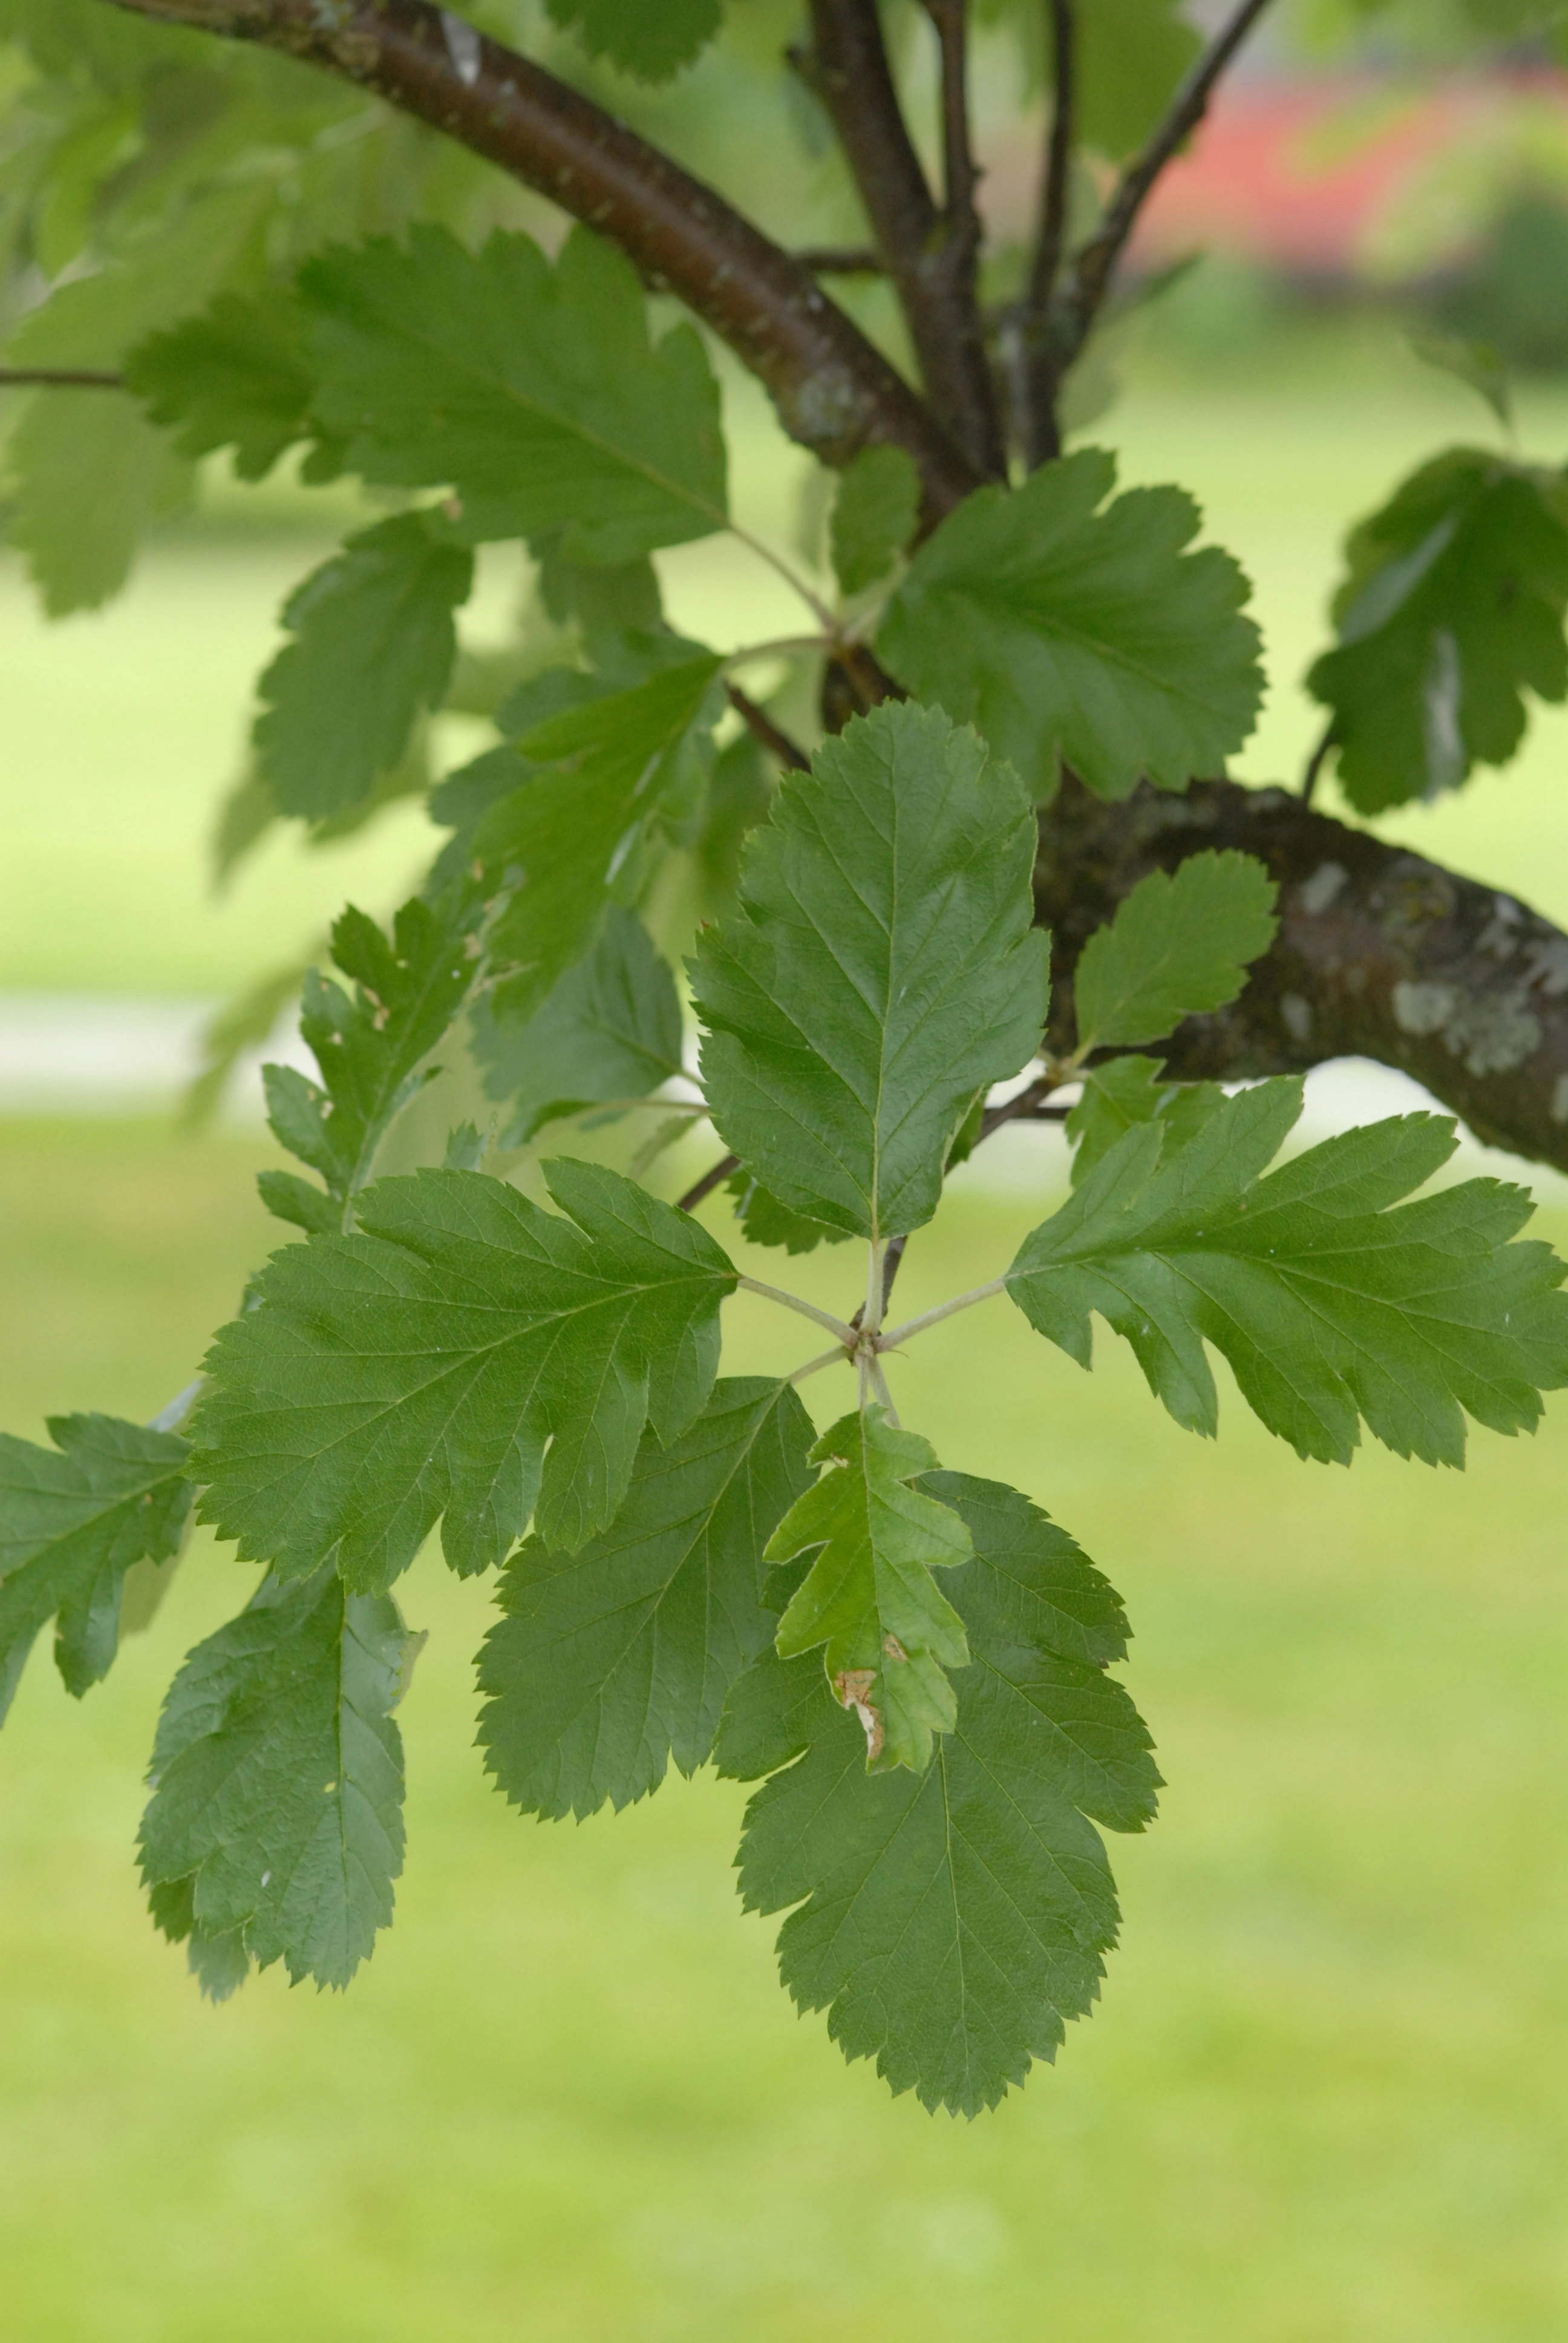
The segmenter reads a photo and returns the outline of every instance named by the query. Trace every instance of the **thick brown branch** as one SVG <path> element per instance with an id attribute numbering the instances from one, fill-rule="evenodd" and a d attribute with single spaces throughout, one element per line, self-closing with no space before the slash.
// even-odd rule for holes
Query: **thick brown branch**
<path id="1" fill-rule="evenodd" d="M 918 397 L 801 266 L 704 184 L 556 76 L 427 0 L 111 0 L 111 4 L 156 22 L 178 23 L 277 49 L 341 75 L 444 132 L 535 189 L 617 244 L 650 282 L 667 287 L 719 335 L 769 390 L 789 434 L 829 463 L 841 466 L 863 446 L 890 441 L 912 455 L 924 482 L 928 523 L 938 518 L 975 485 L 975 473 Z"/>
<path id="2" fill-rule="evenodd" d="M 1193 65 L 1177 92 L 1165 116 L 1144 149 L 1124 170 L 1111 196 L 1099 230 L 1076 256 L 1050 306 L 1041 361 L 1050 368 L 1052 394 L 1081 349 L 1111 286 L 1111 278 L 1143 206 L 1167 164 L 1203 118 L 1216 84 L 1269 0 L 1240 0 L 1232 15 Z"/>
<path id="3" fill-rule="evenodd" d="M 859 275 L 880 276 L 887 274 L 885 262 L 880 255 L 868 247 L 812 246 L 797 250 L 793 256 L 799 265 L 808 269 L 814 275 Z"/>
<path id="4" fill-rule="evenodd" d="M 1072 970 L 1084 940 L 1151 869 L 1171 869 L 1197 850 L 1235 848 L 1261 858 L 1279 884 L 1281 932 L 1231 1008 L 1187 1021 L 1160 1053 L 1181 1079 L 1237 1079 L 1303 1070 L 1332 1059 L 1358 1054 L 1405 1071 L 1462 1117 L 1480 1140 L 1568 1170 L 1568 936 L 1516 900 L 1313 810 L 1281 789 L 1250 790 L 1227 782 L 1198 782 L 1182 797 L 1142 788 L 1127 802 L 1109 805 L 1070 779 L 1041 817 L 1036 912 L 1053 931 L 1052 1045 L 1065 1051 L 1073 1042 Z"/>
<path id="5" fill-rule="evenodd" d="M 992 478 L 1005 477 L 1005 460 L 974 288 L 976 244 L 966 251 L 963 234 L 936 203 L 910 136 L 889 64 L 876 0 L 810 0 L 811 48 L 793 53 L 794 61 L 832 120 L 859 189 L 877 245 L 898 292 L 926 389 L 936 415 L 978 473 Z"/>

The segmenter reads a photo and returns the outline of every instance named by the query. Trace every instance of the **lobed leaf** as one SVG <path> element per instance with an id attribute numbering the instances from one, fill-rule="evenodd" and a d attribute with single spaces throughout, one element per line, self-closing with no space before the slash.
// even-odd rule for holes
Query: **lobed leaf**
<path id="1" fill-rule="evenodd" d="M 721 661 L 707 652 L 656 673 L 628 690 L 593 699 L 538 726 L 518 742 L 520 785 L 496 802 L 477 823 L 475 854 L 511 891 L 511 901 L 495 922 L 492 960 L 507 969 L 495 995 L 496 1012 L 506 1022 L 535 1014 L 566 970 L 588 952 L 611 887 L 636 874 L 638 851 L 654 822 L 688 809 L 719 708 L 713 689 Z"/>
<path id="2" fill-rule="evenodd" d="M 1278 928 L 1272 909 L 1279 890 L 1261 861 L 1242 853 L 1205 851 L 1184 859 L 1173 874 L 1151 870 L 1131 891 L 1110 923 L 1090 935 L 1073 974 L 1080 1051 L 1146 1042 L 1164 1037 L 1187 1015 L 1217 1009 L 1234 999 L 1245 984 L 1248 964 L 1267 950 Z"/>
<path id="3" fill-rule="evenodd" d="M 590 56 L 606 58 L 619 69 L 646 83 L 664 83 L 694 59 L 717 34 L 722 21 L 722 0 L 548 0 L 548 14 L 556 25 L 576 28 Z"/>
<path id="4" fill-rule="evenodd" d="M 1048 996 L 1048 949 L 1032 921 L 1033 817 L 1014 776 L 940 712 L 890 702 L 820 747 L 809 773 L 788 777 L 742 861 L 740 914 L 703 933 L 690 968 L 696 1007 L 708 1030 L 700 1061 L 710 1112 L 726 1142 L 780 1202 L 809 1219 L 880 1239 L 921 1225 L 937 1209 L 949 1147 L 980 1091 L 1019 1070 L 1039 1048 Z"/>
<path id="5" fill-rule="evenodd" d="M 180 1436 L 96 1413 L 49 1419 L 52 1449 L 0 1433 L 0 1722 L 8 1711 L 29 1652 L 43 1626 L 54 1617 L 55 1663 L 67 1690 L 78 1699 L 106 1674 L 117 1653 L 125 1576 L 139 1561 L 164 1562 L 179 1551 L 195 1492 L 184 1471 L 190 1444 Z"/>
<path id="6" fill-rule="evenodd" d="M 791 1385 L 753 1378 L 720 1380 L 695 1423 L 667 1448 L 645 1433 L 624 1505 L 612 1525 L 568 1556 L 531 1537 L 508 1562 L 497 1592 L 504 1617 L 490 1632 L 479 1656 L 480 1729 L 487 1767 L 512 1804 L 543 1815 L 589 1815 L 608 1799 L 618 1809 L 658 1787 L 670 1758 L 688 1775 L 709 1758 L 724 1701 L 737 1675 L 768 1646 L 778 1620 L 763 1603 L 763 1550 L 773 1528 L 810 1482 L 811 1425 Z"/>
<path id="7" fill-rule="evenodd" d="M 322 1190 L 285 1172 L 263 1172 L 257 1180 L 264 1202 L 279 1216 L 314 1232 L 342 1228 L 351 1222 L 354 1199 L 370 1176 L 377 1149 L 399 1111 L 437 1070 L 424 1064 L 459 1013 L 479 973 L 477 931 L 484 908 L 471 891 L 454 889 L 434 903 L 417 897 L 399 908 L 390 939 L 364 913 L 349 906 L 332 929 L 333 957 L 343 974 L 355 980 L 353 994 L 313 970 L 305 978 L 300 1031 L 316 1056 L 322 1081 L 314 1083 L 295 1067 L 264 1067 L 269 1124 L 282 1145 L 321 1175 Z"/>
<path id="8" fill-rule="evenodd" d="M 630 265 L 587 230 L 573 230 L 554 266 L 527 235 L 498 232 L 474 255 L 443 227 L 416 224 L 404 246 L 384 239 L 320 254 L 304 266 L 297 291 L 313 317 L 317 429 L 345 447 L 345 465 L 373 483 L 454 488 L 475 536 L 555 534 L 555 549 L 568 561 L 610 567 L 721 529 L 727 523 L 725 458 L 716 381 L 696 330 L 682 324 L 650 346 L 644 293 Z"/>
<path id="9" fill-rule="evenodd" d="M 309 436 L 314 378 L 307 346 L 305 315 L 288 288 L 268 286 L 253 294 L 220 293 L 207 308 L 136 344 L 125 362 L 126 386 L 142 402 L 151 421 L 172 430 L 179 452 L 193 460 L 225 447 L 232 448 L 235 473 L 245 481 L 261 480 L 290 447 Z"/>
<path id="10" fill-rule="evenodd" d="M 506 1147 L 525 1146 L 549 1120 L 606 1100 L 646 1096 L 682 1071 L 682 1015 L 673 974 L 634 913 L 612 903 L 588 955 L 561 977 L 540 1008 L 521 1028 L 501 1023 L 482 995 L 473 1012 L 474 1052 L 488 1094 L 510 1109 L 498 1142 Z"/>
<path id="11" fill-rule="evenodd" d="M 778 1939 L 781 1977 L 801 2007 L 829 2009 L 829 2030 L 849 2059 L 869 2056 L 897 2092 L 913 2087 L 924 2104 L 973 2116 L 1022 2080 L 1033 2057 L 1052 2058 L 1068 2020 L 1091 2007 L 1117 1926 L 1116 1895 L 1092 1815 L 1116 1828 L 1140 1830 L 1152 1814 L 1158 1782 L 1147 1733 L 1124 1691 L 1101 1672 L 1124 1649 L 1125 1622 L 1116 1597 L 1070 1540 L 1018 1493 L 963 1474 L 930 1473 L 921 1485 L 952 1510 L 973 1541 L 974 1554 L 945 1576 L 973 1658 L 956 1678 L 957 1718 L 923 1774 L 866 1772 L 854 1726 L 837 1712 L 809 1661 L 765 1654 L 736 1684 L 719 1733 L 719 1770 L 747 1777 L 773 1774 L 749 1805 L 738 1867 L 746 1906 L 767 1913 L 795 1905 Z"/>
<path id="12" fill-rule="evenodd" d="M 1140 1121 L 1111 1147 L 1061 1210 L 1025 1240 L 1006 1282 L 1030 1322 L 1088 1366 L 1093 1311 L 1129 1340 L 1153 1391 L 1180 1423 L 1212 1434 L 1218 1406 L 1205 1342 L 1226 1356 L 1253 1412 L 1306 1458 L 1349 1463 L 1362 1423 L 1396 1453 L 1459 1466 L 1464 1459 L 1464 1413 L 1500 1433 L 1533 1429 L 1541 1413 L 1540 1392 L 1568 1382 L 1568 1299 L 1556 1292 L 1565 1270 L 1546 1244 L 1509 1242 L 1534 1208 L 1527 1191 L 1477 1179 L 1402 1204 L 1447 1160 L 1454 1144 L 1452 1122 L 1426 1114 L 1397 1118 L 1336 1136 L 1261 1176 L 1302 1109 L 1299 1080 L 1263 1082 L 1219 1106 L 1186 1142 L 1171 1150 L 1161 1121 Z"/>
<path id="13" fill-rule="evenodd" d="M 840 1418 L 811 1448 L 810 1463 L 830 1467 L 792 1506 L 766 1545 L 769 1563 L 789 1563 L 810 1548 L 820 1548 L 778 1623 L 777 1650 L 785 1660 L 824 1646 L 823 1664 L 836 1700 L 859 1718 L 866 1737 L 868 1766 L 903 1766 L 922 1772 L 931 1758 L 932 1735 L 952 1730 L 957 1701 L 946 1668 L 963 1668 L 970 1660 L 962 1624 L 930 1574 L 962 1562 L 972 1549 L 963 1523 L 950 1509 L 908 1485 L 916 1475 L 937 1470 L 937 1456 L 924 1438 L 897 1426 L 879 1406 Z"/>
<path id="14" fill-rule="evenodd" d="M 473 1172 L 435 1171 L 378 1182 L 358 1197 L 359 1235 L 320 1236 L 276 1253 L 253 1286 L 255 1306 L 218 1334 L 206 1365 L 212 1381 L 196 1414 L 194 1470 L 206 1483 L 201 1516 L 284 1578 L 306 1576 L 330 1560 L 357 1591 L 384 1588 L 408 1564 L 439 1518 L 447 1560 L 464 1574 L 501 1561 L 538 1506 L 538 1529 L 552 1546 L 573 1551 L 614 1519 L 626 1495 L 645 1423 L 668 1444 L 692 1423 L 711 1390 L 719 1357 L 719 1305 L 736 1282 L 729 1260 L 699 1224 L 604 1167 L 558 1159 L 546 1168 L 558 1214 L 545 1212 L 498 1180 Z"/>
<path id="15" fill-rule="evenodd" d="M 337 817 L 367 800 L 404 756 L 419 713 L 441 705 L 457 649 L 453 613 L 468 598 L 473 580 L 473 554 L 452 541 L 450 528 L 440 513 L 411 511 L 359 532 L 289 596 L 282 619 L 291 637 L 260 678 L 262 706 L 253 731 L 259 776 L 280 811 L 317 821 Z"/>
<path id="16" fill-rule="evenodd" d="M 1115 458 L 1087 448 L 1039 469 L 1017 490 L 988 486 L 966 498 L 920 547 L 891 598 L 876 643 L 879 658 L 914 694 L 975 725 L 998 756 L 1010 759 L 1037 798 L 1053 795 L 1063 760 L 1101 797 L 1123 798 L 1145 777 L 1161 788 L 1183 789 L 1194 775 L 1216 772 L 1251 731 L 1262 693 L 1257 628 L 1241 614 L 1250 588 L 1239 565 L 1218 548 L 1187 551 L 1200 524 L 1197 506 L 1176 488 L 1133 488 L 1101 510 L 1116 480 Z"/>
<path id="17" fill-rule="evenodd" d="M 830 519 L 830 543 L 833 567 L 842 590 L 848 597 L 861 593 L 887 575 L 912 536 L 920 510 L 920 483 L 915 464 L 900 447 L 883 445 L 863 449 L 845 469 L 839 478 Z"/>
<path id="18" fill-rule="evenodd" d="M 268 1577 L 245 1611 L 194 1649 L 174 1681 L 160 1717 L 150 1775 L 154 1792 L 141 1828 L 142 1873 L 157 1924 L 173 1941 L 189 1941 L 192 1966 L 215 1998 L 232 1991 L 254 1962 L 264 1967 L 281 1957 L 294 1983 L 312 1976 L 320 1986 L 344 1987 L 393 1916 L 393 1888 L 404 1856 L 402 1745 L 393 1716 L 408 1637 L 388 1596 L 350 1593 L 330 1567 L 294 1585 Z"/>
<path id="19" fill-rule="evenodd" d="M 1226 1093 L 1216 1082 L 1179 1083 L 1163 1081 L 1161 1061 L 1130 1054 L 1114 1059 L 1085 1074 L 1081 1098 L 1066 1117 L 1066 1133 L 1075 1146 L 1070 1175 L 1075 1189 L 1131 1127 L 1159 1121 L 1164 1132 L 1164 1159 L 1167 1162 L 1222 1106 Z"/>
<path id="20" fill-rule="evenodd" d="M 1562 476 L 1461 447 L 1419 468 L 1382 510 L 1353 530 L 1347 546 L 1348 575 L 1334 602 L 1340 644 L 1316 659 L 1307 677 L 1308 689 L 1329 708 L 1342 786 L 1356 809 L 1369 813 L 1461 785 L 1476 763 L 1503 764 L 1513 756 L 1524 734 L 1526 689 L 1553 703 L 1568 694 L 1568 649 L 1563 631 L 1568 599 L 1568 511 Z"/>

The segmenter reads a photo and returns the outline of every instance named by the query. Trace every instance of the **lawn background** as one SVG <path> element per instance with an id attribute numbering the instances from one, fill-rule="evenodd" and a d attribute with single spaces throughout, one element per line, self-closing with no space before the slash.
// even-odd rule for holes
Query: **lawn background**
<path id="1" fill-rule="evenodd" d="M 1547 2343 L 1568 2318 L 1568 1868 L 1562 1820 L 1568 1755 L 1568 1408 L 1531 1442 L 1479 1435 L 1462 1478 L 1365 1454 L 1349 1473 L 1302 1466 L 1227 1399 L 1217 1448 L 1176 1431 L 1111 1347 L 1087 1378 L 1000 1303 L 934 1332 L 900 1372 L 899 1401 L 954 1464 L 1017 1480 L 1071 1528 L 1126 1595 L 1137 1633 L 1129 1675 L 1171 1785 L 1152 1834 L 1111 1844 L 1127 1918 L 1101 2008 L 1020 2097 L 973 2127 L 929 2118 L 796 2017 L 773 1981 L 769 1926 L 739 1916 L 728 1867 L 742 1796 L 705 1778 L 581 1827 L 522 1822 L 487 1786 L 472 1746 L 471 1659 L 487 1598 L 422 1563 L 401 1591 L 411 1624 L 434 1630 L 405 1707 L 411 1845 L 397 1926 L 347 1997 L 291 1991 L 272 1973 L 214 2012 L 146 1923 L 130 1852 L 157 1699 L 183 1650 L 236 1608 L 255 1578 L 199 1540 L 154 1629 L 79 1707 L 35 1657 L 0 1745 L 0 2325 L 17 2343 L 799 2343 L 833 2331 L 940 2343 Z M 281 503 L 166 543 L 116 610 L 45 634 L 11 571 L 0 578 L 0 786 L 5 793 L 0 980 L 13 988 L 206 992 L 242 980 L 313 930 L 349 885 L 381 907 L 418 860 L 417 817 L 312 868 L 284 842 L 216 910 L 202 898 L 201 835 L 281 589 L 312 558 Z M 185 1139 L 165 1123 L 10 1121 L 0 1138 L 0 1424 L 35 1438 L 44 1409 L 100 1406 L 144 1418 L 178 1388 L 274 1232 L 249 1191 L 269 1142 L 244 1129 Z M 1241 770 L 1263 779 L 1298 764 L 1312 719 L 1286 687 L 1310 654 L 1342 522 L 1446 435 L 1484 436 L 1484 417 L 1388 347 L 1350 368 L 1314 345 L 1211 392 L 1154 365 L 1104 427 L 1131 477 L 1185 478 L 1256 576 L 1281 687 Z M 1523 767 L 1400 829 L 1568 918 L 1563 719 L 1549 717 Z M 1045 1169 L 1038 1197 L 962 1192 L 910 1250 L 902 1291 L 911 1310 L 990 1274 L 1052 1199 Z M 726 551 L 670 563 L 678 614 L 771 625 L 778 607 Z M 734 1305 L 735 1370 L 796 1363 L 789 1322 Z M 755 444 L 747 491 L 765 525 L 787 526 L 789 482 Z M 1542 397 L 1525 414 L 1527 441 L 1561 454 L 1568 401 Z M 810 1291 L 839 1300 L 848 1265 L 829 1253 L 807 1267 Z"/>

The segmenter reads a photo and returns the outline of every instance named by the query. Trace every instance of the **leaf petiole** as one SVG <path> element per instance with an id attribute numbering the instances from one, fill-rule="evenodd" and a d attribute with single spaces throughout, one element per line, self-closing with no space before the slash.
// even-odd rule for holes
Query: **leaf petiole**
<path id="1" fill-rule="evenodd" d="M 877 1347 L 880 1353 L 899 1348 L 903 1342 L 934 1324 L 1005 1291 L 1008 1280 L 1001 1276 L 965 1292 L 909 1321 L 880 1336 Z"/>
<path id="2" fill-rule="evenodd" d="M 739 1289 L 751 1292 L 808 1317 L 834 1334 L 843 1346 L 846 1353 L 852 1353 L 860 1338 L 857 1329 L 845 1322 L 791 1293 L 745 1275 L 740 1275 L 737 1282 Z"/>

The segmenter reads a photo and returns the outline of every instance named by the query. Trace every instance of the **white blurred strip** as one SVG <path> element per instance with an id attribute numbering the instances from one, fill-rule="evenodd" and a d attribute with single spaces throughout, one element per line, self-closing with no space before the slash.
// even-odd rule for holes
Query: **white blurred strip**
<path id="1" fill-rule="evenodd" d="M 0 993 L 0 1111 L 106 1114 L 174 1109 L 202 1063 L 201 1037 L 219 1001 L 67 994 Z M 244 1120 L 259 1118 L 262 1109 L 259 1067 L 264 1058 L 283 1059 L 311 1068 L 310 1059 L 286 1021 L 265 1048 L 246 1053 L 225 1094 L 224 1114 Z"/>

